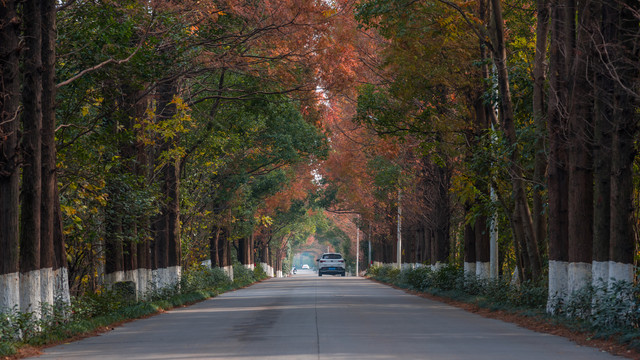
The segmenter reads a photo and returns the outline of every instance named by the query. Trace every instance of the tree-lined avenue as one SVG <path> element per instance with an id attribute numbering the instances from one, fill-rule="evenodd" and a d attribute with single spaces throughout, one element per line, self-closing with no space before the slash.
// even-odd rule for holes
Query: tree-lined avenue
<path id="1" fill-rule="evenodd" d="M 509 323 L 482 317 L 445 304 L 415 296 L 362 278 L 325 276 L 320 278 L 310 271 L 300 270 L 297 276 L 286 278 L 276 278 L 187 307 L 178 309 L 150 318 L 128 323 L 100 336 L 48 349 L 41 359 L 209 359 L 492 359 L 611 359 L 615 356 L 577 345 L 564 338 L 530 331 Z"/>

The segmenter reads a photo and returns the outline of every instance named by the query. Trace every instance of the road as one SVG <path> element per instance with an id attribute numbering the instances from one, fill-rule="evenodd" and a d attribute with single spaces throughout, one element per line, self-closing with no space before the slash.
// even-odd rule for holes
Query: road
<path id="1" fill-rule="evenodd" d="M 592 348 L 578 346 L 564 338 L 530 331 L 509 323 L 482 317 L 445 304 L 418 297 L 365 279 L 350 277 L 317 276 L 309 271 L 301 270 L 291 278 L 273 279 L 190 306 L 126 324 L 102 335 L 47 349 L 39 359 L 369 359 L 424 359 L 435 360 L 468 359 L 480 360 L 515 359 L 521 360 L 536 359 L 617 359 L 611 355 Z"/>

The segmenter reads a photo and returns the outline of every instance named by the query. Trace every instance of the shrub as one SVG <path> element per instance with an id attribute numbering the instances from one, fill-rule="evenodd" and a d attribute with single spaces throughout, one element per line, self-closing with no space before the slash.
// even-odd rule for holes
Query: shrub
<path id="1" fill-rule="evenodd" d="M 416 268 L 412 269 L 409 269 L 403 272 L 404 274 L 404 281 L 408 286 L 411 289 L 419 291 L 425 291 L 424 284 L 424 279 L 432 276 L 433 272 L 430 267 L 424 266 Z"/>
<path id="2" fill-rule="evenodd" d="M 227 287 L 231 285 L 231 280 L 221 268 L 210 268 L 206 266 L 198 266 L 189 269 L 182 274 L 180 288 L 182 293 L 187 293 L 199 290 L 206 290 Z"/>
<path id="3" fill-rule="evenodd" d="M 610 284 L 602 283 L 585 287 L 573 293 L 564 304 L 560 304 L 559 312 L 567 317 L 580 319 L 586 321 L 591 330 L 601 333 L 627 333 L 640 326 L 640 308 L 639 304 L 640 292 L 639 286 L 623 281 Z"/>
<path id="4" fill-rule="evenodd" d="M 254 269 L 253 272 L 253 277 L 257 280 L 263 280 L 268 278 L 269 277 L 262 266 L 263 265 L 257 264 L 256 264 Z"/>
<path id="5" fill-rule="evenodd" d="M 249 269 L 243 265 L 238 263 L 234 265 L 233 270 L 234 279 L 233 284 L 239 286 L 244 286 L 252 283 L 256 281 L 253 271 Z"/>

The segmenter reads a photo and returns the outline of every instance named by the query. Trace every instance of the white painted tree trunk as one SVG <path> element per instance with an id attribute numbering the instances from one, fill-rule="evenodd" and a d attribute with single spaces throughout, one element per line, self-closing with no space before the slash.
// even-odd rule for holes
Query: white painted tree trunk
<path id="1" fill-rule="evenodd" d="M 568 263 L 564 261 L 550 260 L 549 263 L 549 292 L 547 306 L 547 312 L 551 313 L 555 313 L 557 309 L 556 307 L 559 302 L 564 302 L 567 298 L 569 292 L 568 285 Z"/>
<path id="2" fill-rule="evenodd" d="M 223 270 L 232 281 L 233 281 L 234 277 L 233 268 L 233 266 L 225 266 L 223 269 Z"/>
<path id="3" fill-rule="evenodd" d="M 61 301 L 66 304 L 70 304 L 70 294 L 68 276 L 68 270 L 65 266 L 65 268 L 60 268 L 54 271 L 55 282 L 54 285 L 54 293 L 55 299 Z"/>
<path id="4" fill-rule="evenodd" d="M 54 294 L 55 277 L 54 273 L 53 268 L 45 268 L 40 270 L 40 282 L 41 290 L 40 288 L 41 298 L 41 303 L 51 305 L 53 305 L 55 301 Z"/>
<path id="5" fill-rule="evenodd" d="M 272 277 L 274 276 L 273 272 L 273 268 L 266 263 L 262 263 L 260 264 L 265 272 L 268 276 Z"/>
<path id="6" fill-rule="evenodd" d="M 609 270 L 610 264 L 606 261 L 592 261 L 592 284 L 595 286 L 608 283 L 609 275 Z"/>
<path id="7" fill-rule="evenodd" d="M 125 275 L 124 271 L 116 271 L 118 272 L 108 273 L 110 274 L 105 274 L 103 278 L 103 283 L 105 287 L 110 289 L 115 283 L 121 281 L 125 280 Z"/>
<path id="8" fill-rule="evenodd" d="M 182 270 L 181 266 L 175 266 L 168 268 L 168 271 L 170 283 L 171 286 L 179 286 L 181 280 L 181 276 Z"/>
<path id="9" fill-rule="evenodd" d="M 152 275 L 152 271 L 149 269 L 139 269 L 138 274 L 139 293 L 143 295 L 144 294 L 145 294 L 149 291 L 150 281 L 151 283 L 153 277 Z"/>
<path id="10" fill-rule="evenodd" d="M 608 265 L 608 282 L 610 287 L 614 283 L 618 281 L 625 281 L 633 284 L 634 276 L 634 268 L 633 264 L 627 264 L 611 261 L 609 261 Z"/>
<path id="11" fill-rule="evenodd" d="M 0 275 L 0 312 L 5 311 L 10 311 L 15 308 L 19 308 L 20 304 L 20 278 L 19 273 L 15 273 Z"/>
<path id="12" fill-rule="evenodd" d="M 476 275 L 476 263 L 474 262 L 464 262 L 464 264 L 463 266 L 465 275 Z"/>
<path id="13" fill-rule="evenodd" d="M 490 278 L 491 268 L 491 263 L 489 262 L 476 262 L 476 266 L 475 267 L 476 271 L 476 275 L 478 279 L 486 279 Z"/>
<path id="14" fill-rule="evenodd" d="M 41 298 L 41 289 L 40 270 L 34 270 L 27 273 L 20 273 L 20 311 L 24 313 L 33 312 L 36 318 L 40 318 L 40 313 L 39 313 Z"/>
<path id="15" fill-rule="evenodd" d="M 590 263 L 574 262 L 576 263 L 569 263 L 568 268 L 568 292 L 570 295 L 586 286 L 591 284 L 592 280 L 592 264 Z"/>

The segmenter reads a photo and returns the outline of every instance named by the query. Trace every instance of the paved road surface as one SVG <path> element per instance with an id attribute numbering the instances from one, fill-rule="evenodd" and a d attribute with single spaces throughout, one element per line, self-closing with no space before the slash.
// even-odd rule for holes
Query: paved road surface
<path id="1" fill-rule="evenodd" d="M 515 359 L 519 360 L 536 359 L 613 359 L 617 358 L 595 349 L 579 346 L 563 338 L 529 331 L 512 324 L 486 318 L 440 303 L 414 296 L 367 280 L 351 277 L 315 276 L 309 271 L 300 270 L 296 276 L 283 279 L 272 279 L 245 289 L 225 294 L 211 300 L 127 324 L 103 335 L 48 349 L 40 359 L 368 359 L 423 359 L 436 360 L 467 359 L 482 360 Z"/>

